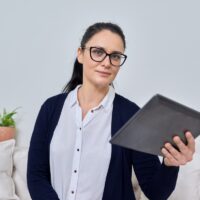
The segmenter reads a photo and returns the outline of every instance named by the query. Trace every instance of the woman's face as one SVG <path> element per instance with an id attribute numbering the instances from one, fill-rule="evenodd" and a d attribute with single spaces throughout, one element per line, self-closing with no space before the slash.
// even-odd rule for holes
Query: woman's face
<path id="1" fill-rule="evenodd" d="M 90 56 L 90 52 L 89 48 L 92 47 L 97 47 L 104 50 L 107 53 L 119 52 L 124 53 L 124 47 L 123 42 L 120 36 L 119 35 L 108 30 L 104 30 L 94 35 L 85 45 L 86 49 L 83 49 L 79 48 L 78 51 L 78 55 L 77 57 L 79 62 L 83 64 L 83 84 L 91 84 L 99 88 L 106 88 L 112 83 L 116 76 L 120 68 L 119 66 L 113 66 L 110 62 L 109 56 L 106 56 L 106 57 L 103 61 L 99 62 L 92 60 Z"/>

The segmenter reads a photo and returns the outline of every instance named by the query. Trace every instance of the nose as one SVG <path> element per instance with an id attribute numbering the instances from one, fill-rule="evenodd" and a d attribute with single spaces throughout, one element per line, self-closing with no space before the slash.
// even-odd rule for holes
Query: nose
<path id="1" fill-rule="evenodd" d="M 111 67 L 111 64 L 110 59 L 108 54 L 102 62 L 102 65 L 106 67 Z"/>

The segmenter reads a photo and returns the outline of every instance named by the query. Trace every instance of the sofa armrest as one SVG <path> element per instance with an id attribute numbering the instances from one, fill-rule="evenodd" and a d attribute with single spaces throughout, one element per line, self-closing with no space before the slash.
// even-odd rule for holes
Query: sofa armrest
<path id="1" fill-rule="evenodd" d="M 15 147 L 14 153 L 13 156 L 13 162 L 14 166 L 13 173 L 13 178 L 15 185 L 16 193 L 20 198 L 20 200 L 31 200 L 31 198 L 28 190 L 27 183 L 26 175 L 27 169 L 27 164 L 28 148 L 22 147 Z"/>

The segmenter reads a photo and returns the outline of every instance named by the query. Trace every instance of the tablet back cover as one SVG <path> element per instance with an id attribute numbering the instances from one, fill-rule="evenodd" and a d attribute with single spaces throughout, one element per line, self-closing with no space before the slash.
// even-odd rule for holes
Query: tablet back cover
<path id="1" fill-rule="evenodd" d="M 145 106 L 138 111 L 112 138 L 110 142 L 113 144 L 143 152 L 162 156 L 161 149 L 166 142 L 170 142 L 176 147 L 172 139 L 176 135 L 180 136 L 182 140 L 186 143 L 185 135 L 184 134 L 187 130 L 191 131 L 194 137 L 197 137 L 200 133 L 200 113 L 179 103 L 165 97 L 159 94 L 157 94 L 150 99 Z"/>

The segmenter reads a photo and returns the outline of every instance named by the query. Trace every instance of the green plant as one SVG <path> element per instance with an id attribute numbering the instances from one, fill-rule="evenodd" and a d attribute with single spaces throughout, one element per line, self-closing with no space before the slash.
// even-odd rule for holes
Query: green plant
<path id="1" fill-rule="evenodd" d="M 7 112 L 5 108 L 3 111 L 3 114 L 0 114 L 0 126 L 3 127 L 3 126 L 6 127 L 15 127 L 15 119 L 14 121 L 13 116 L 17 113 L 16 110 L 16 109 L 11 112 Z"/>

